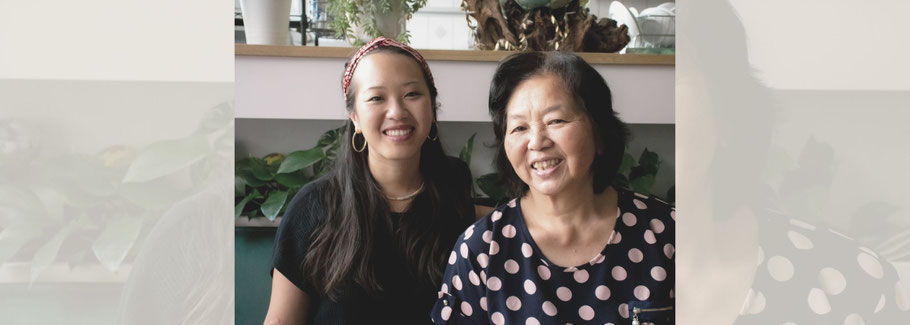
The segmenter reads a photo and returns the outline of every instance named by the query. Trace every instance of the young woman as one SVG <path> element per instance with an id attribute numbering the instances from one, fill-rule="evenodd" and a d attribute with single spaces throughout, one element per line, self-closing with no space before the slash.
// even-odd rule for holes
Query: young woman
<path id="1" fill-rule="evenodd" d="M 467 165 L 445 155 L 440 144 L 438 126 L 436 122 L 437 92 L 427 63 L 419 53 L 404 44 L 384 38 L 378 38 L 362 47 L 346 65 L 342 86 L 350 119 L 346 131 L 351 144 L 341 147 L 334 171 L 304 187 L 291 202 L 277 232 L 272 272 L 273 284 L 266 324 L 403 324 L 430 323 L 428 314 L 436 298 L 436 293 L 449 250 L 459 234 L 475 219 L 475 209 L 470 198 L 472 182 Z"/>
<path id="2" fill-rule="evenodd" d="M 511 186 L 511 192 L 516 198 L 468 228 L 451 253 L 432 317 L 438 324 L 673 324 L 675 211 L 667 204 L 657 199 L 611 186 L 620 164 L 626 144 L 626 126 L 612 111 L 610 89 L 596 70 L 575 54 L 556 52 L 525 52 L 512 55 L 500 63 L 490 88 L 490 108 L 499 149 L 495 164 Z"/>

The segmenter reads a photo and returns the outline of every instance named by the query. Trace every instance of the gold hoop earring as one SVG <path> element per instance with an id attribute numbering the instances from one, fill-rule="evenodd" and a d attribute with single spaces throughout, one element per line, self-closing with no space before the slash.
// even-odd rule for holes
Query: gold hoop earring
<path id="1" fill-rule="evenodd" d="M 438 138 L 439 129 L 438 124 L 435 120 L 431 126 L 430 132 L 428 134 L 427 138 L 431 141 L 436 141 Z M 434 129 L 435 126 L 436 134 L 431 137 L 430 134 L 432 134 Z"/>
<path id="2" fill-rule="evenodd" d="M 356 145 L 356 136 L 360 134 L 363 138 L 362 133 L 358 132 L 355 132 L 352 136 L 351 144 L 354 151 L 359 153 L 364 151 L 367 147 L 367 143 L 365 137 L 364 138 L 362 147 L 358 149 Z"/>

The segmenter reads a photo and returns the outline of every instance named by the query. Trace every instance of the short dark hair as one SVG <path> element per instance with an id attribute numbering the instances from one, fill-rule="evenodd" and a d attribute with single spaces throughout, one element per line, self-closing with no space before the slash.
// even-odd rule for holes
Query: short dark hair
<path id="1" fill-rule="evenodd" d="M 493 161 L 503 178 L 508 194 L 514 197 L 523 196 L 529 188 L 518 176 L 513 169 L 503 147 L 506 124 L 506 109 L 515 88 L 524 81 L 540 75 L 551 75 L 559 78 L 584 112 L 592 127 L 596 145 L 599 149 L 592 164 L 594 182 L 593 191 L 599 194 L 612 183 L 620 167 L 629 136 L 626 124 L 620 120 L 612 106 L 612 99 L 610 90 L 602 76 L 589 64 L 580 57 L 570 52 L 553 51 L 549 52 L 521 52 L 510 55 L 501 61 L 494 74 L 490 87 L 488 106 L 493 122 L 496 139 L 495 146 L 499 148 Z"/>

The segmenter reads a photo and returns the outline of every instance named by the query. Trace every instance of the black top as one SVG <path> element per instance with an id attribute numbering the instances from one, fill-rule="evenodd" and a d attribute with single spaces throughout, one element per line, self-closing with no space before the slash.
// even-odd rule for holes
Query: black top
<path id="1" fill-rule="evenodd" d="M 377 295 L 371 295 L 353 281 L 339 290 L 337 301 L 333 301 L 315 291 L 312 286 L 304 280 L 302 265 L 312 236 L 326 218 L 322 195 L 330 180 L 323 176 L 301 189 L 291 201 L 276 234 L 273 262 L 273 268 L 278 270 L 295 285 L 309 295 L 311 301 L 308 324 L 426 324 L 430 323 L 429 313 L 435 301 L 439 282 L 431 284 L 415 279 L 416 267 L 405 262 L 403 251 L 391 233 L 378 233 L 373 258 L 376 275 L 382 282 L 384 290 Z M 469 219 L 452 222 L 447 232 L 437 235 L 445 238 L 443 247 L 450 247 L 455 241 L 459 233 L 473 222 L 473 206 L 465 206 L 463 212 L 469 211 Z M 450 184 L 448 191 L 455 187 L 465 187 L 466 191 L 462 191 L 466 197 L 463 201 L 470 205 L 469 190 L 470 173 L 465 165 L 459 161 L 454 163 L 452 175 L 463 176 L 463 184 Z M 398 222 L 403 218 L 418 217 L 411 209 L 408 213 L 391 213 L 392 229 L 397 229 Z M 426 201 L 425 192 L 416 197 L 413 206 Z"/>
<path id="2" fill-rule="evenodd" d="M 569 266 L 556 265 L 543 255 L 526 227 L 519 200 L 513 200 L 468 228 L 454 246 L 439 294 L 439 299 L 432 312 L 432 319 L 440 324 L 631 324 L 634 317 L 642 324 L 673 324 L 675 211 L 671 206 L 659 200 L 625 190 L 618 190 L 618 218 L 613 233 L 603 233 L 607 243 L 600 253 L 581 265 Z"/>

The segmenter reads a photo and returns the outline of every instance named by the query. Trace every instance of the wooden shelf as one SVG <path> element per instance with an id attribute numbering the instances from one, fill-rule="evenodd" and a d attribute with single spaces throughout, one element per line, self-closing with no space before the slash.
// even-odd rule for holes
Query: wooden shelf
<path id="1" fill-rule="evenodd" d="M 282 46 L 235 44 L 235 56 L 242 56 L 304 57 L 315 58 L 349 58 L 356 49 L 345 47 Z M 577 53 L 590 64 L 619 65 L 675 65 L 675 55 L 624 54 L 608 53 Z M 513 52 L 507 51 L 453 50 L 439 50 L 423 49 L 419 52 L 428 60 L 437 61 L 497 62 Z"/>

